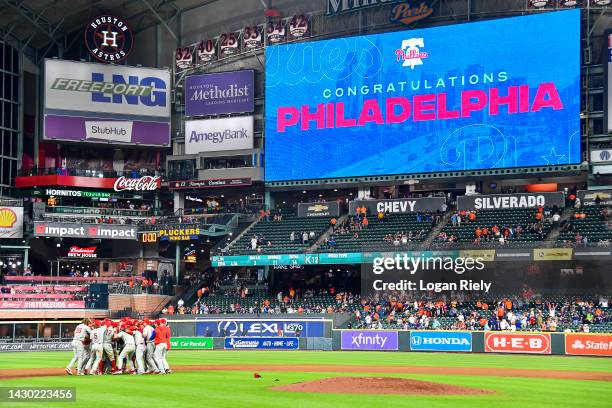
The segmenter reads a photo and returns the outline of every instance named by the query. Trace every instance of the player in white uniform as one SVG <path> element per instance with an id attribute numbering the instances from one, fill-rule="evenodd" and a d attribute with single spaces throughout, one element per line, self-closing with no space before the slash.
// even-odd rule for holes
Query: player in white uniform
<path id="1" fill-rule="evenodd" d="M 157 366 L 154 359 L 155 348 L 154 339 L 154 330 L 147 320 L 145 321 L 145 325 L 142 332 L 145 341 L 146 347 L 146 355 L 147 373 L 155 373 L 159 375 L 160 371 Z"/>
<path id="2" fill-rule="evenodd" d="M 135 351 L 135 342 L 133 337 L 130 328 L 125 328 L 114 335 L 114 339 L 119 339 L 123 341 L 123 348 L 120 353 L 117 357 L 116 368 L 111 374 L 122 374 L 124 361 L 127 357 L 127 362 L 126 366 L 131 372 L 132 363 L 131 358 Z"/>
<path id="3" fill-rule="evenodd" d="M 102 360 L 104 348 L 103 346 L 104 342 L 104 333 L 106 330 L 105 326 L 94 327 L 90 334 L 91 344 L 91 352 L 95 357 L 90 358 L 86 368 L 92 376 L 98 373 L 99 364 Z"/>
<path id="4" fill-rule="evenodd" d="M 137 374 L 141 375 L 145 373 L 144 355 L 146 350 L 146 346 L 143 334 L 142 333 L 143 326 L 141 325 L 133 331 L 133 336 L 136 348 L 135 355 L 136 353 L 135 360 L 137 370 Z"/>
<path id="5" fill-rule="evenodd" d="M 114 335 L 114 331 L 112 328 L 112 322 L 109 320 L 105 320 L 102 326 L 92 331 L 91 337 L 92 341 L 92 352 L 94 352 L 96 357 L 91 369 L 90 374 L 98 374 L 100 370 L 99 366 L 105 354 L 111 362 L 113 371 L 115 368 L 114 354 L 112 346 L 112 340 Z"/>
<path id="6" fill-rule="evenodd" d="M 75 328 L 72 344 L 73 354 L 72 358 L 65 370 L 67 374 L 72 375 L 72 368 L 75 363 L 77 363 L 77 374 L 82 374 L 82 368 L 85 355 L 85 347 L 84 343 L 89 337 L 91 330 L 89 326 L 91 322 L 90 319 L 86 318 Z"/>

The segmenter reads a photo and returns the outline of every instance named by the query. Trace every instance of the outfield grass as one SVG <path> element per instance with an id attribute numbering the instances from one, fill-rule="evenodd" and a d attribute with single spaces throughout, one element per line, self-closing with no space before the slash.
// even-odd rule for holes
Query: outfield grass
<path id="1" fill-rule="evenodd" d="M 551 379 L 405 374 L 388 374 L 393 377 L 410 378 L 494 390 L 496 394 L 469 396 L 391 396 L 295 393 L 271 391 L 267 388 L 272 386 L 341 375 L 364 375 L 356 373 L 343 373 L 261 372 L 263 379 L 254 379 L 250 371 L 212 371 L 208 372 L 183 372 L 165 376 L 43 377 L 0 381 L 0 386 L 48 386 L 77 388 L 77 403 L 0 404 L 0 406 L 33 407 L 55 406 L 78 407 L 173 407 L 284 407 L 451 407 L 488 408 L 500 406 L 507 407 L 575 407 L 585 405 L 594 408 L 612 407 L 612 382 Z M 169 353 L 170 364 L 181 365 L 209 364 L 216 365 L 296 364 L 397 366 L 402 365 L 544 369 L 612 372 L 612 360 L 601 358 L 467 354 L 334 352 L 178 351 Z M 4 353 L 0 355 L 0 369 L 44 367 L 64 367 L 70 357 L 69 353 L 50 353 Z"/>

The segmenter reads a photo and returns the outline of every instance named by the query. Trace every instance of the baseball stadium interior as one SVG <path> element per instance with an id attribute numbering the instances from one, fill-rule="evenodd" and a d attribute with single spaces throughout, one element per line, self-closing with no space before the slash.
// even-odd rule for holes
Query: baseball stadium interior
<path id="1" fill-rule="evenodd" d="M 207 357 L 217 350 L 230 356 L 238 350 L 359 351 L 436 352 L 457 352 L 463 355 L 540 354 L 612 357 L 612 0 L 0 0 L 0 382 L 17 377 L 2 362 L 4 355 L 68 355 L 49 375 L 182 374 L 181 350 L 199 350 L 191 364 L 208 364 Z M 267 388 L 250 406 L 285 406 L 285 401 Z M 498 393 L 473 397 L 471 407 L 504 405 Z M 610 404 L 612 376 L 609 366 L 599 379 Z M 411 406 L 436 406 L 437 386 L 431 396 Z M 240 406 L 213 399 L 211 406 Z M 366 388 L 376 388 L 376 379 L 370 378 Z M 398 390 L 391 382 L 378 388 Z"/>

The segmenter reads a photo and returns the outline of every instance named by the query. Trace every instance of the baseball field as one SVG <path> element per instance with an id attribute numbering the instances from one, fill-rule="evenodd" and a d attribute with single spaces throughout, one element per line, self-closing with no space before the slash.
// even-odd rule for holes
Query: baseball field
<path id="1" fill-rule="evenodd" d="M 63 352 L 41 353 L 4 353 L 0 355 L 0 387 L 76 387 L 76 402 L 0 403 L 0 406 L 33 407 L 50 406 L 87 407 L 224 407 L 392 407 L 569 407 L 587 405 L 591 408 L 612 406 L 612 360 L 603 358 L 548 356 L 473 354 L 349 352 L 281 351 L 176 351 L 169 353 L 169 361 L 175 372 L 167 375 L 69 376 L 62 371 L 72 354 Z"/>

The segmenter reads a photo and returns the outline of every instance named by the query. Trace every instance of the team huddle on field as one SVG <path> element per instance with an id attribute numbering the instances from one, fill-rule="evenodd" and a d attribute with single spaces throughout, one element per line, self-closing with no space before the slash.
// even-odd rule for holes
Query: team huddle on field
<path id="1" fill-rule="evenodd" d="M 126 317 L 117 322 L 109 319 L 99 320 L 85 318 L 75 329 L 72 343 L 73 357 L 65 370 L 69 375 L 73 375 L 72 367 L 77 363 L 77 375 L 99 375 L 107 373 L 114 374 L 166 374 L 172 372 L 166 359 L 167 352 L 170 348 L 170 339 L 171 333 L 165 319 L 159 319 L 152 321 L 147 319 L 139 320 Z"/>

